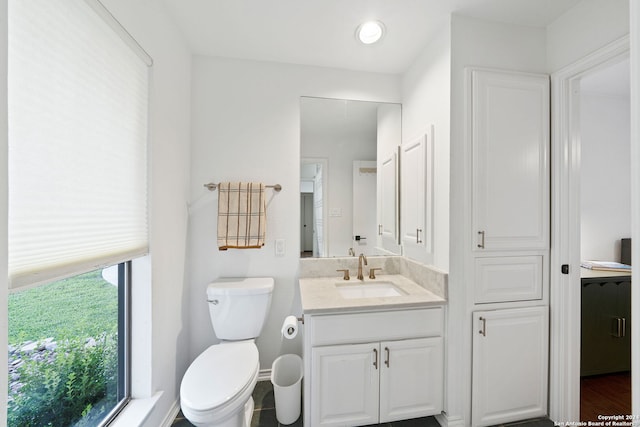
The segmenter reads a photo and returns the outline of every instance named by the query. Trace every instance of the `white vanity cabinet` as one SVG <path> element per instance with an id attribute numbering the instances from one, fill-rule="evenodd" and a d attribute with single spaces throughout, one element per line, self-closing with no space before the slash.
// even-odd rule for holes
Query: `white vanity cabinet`
<path id="1" fill-rule="evenodd" d="M 380 423 L 439 414 L 443 406 L 443 311 L 441 307 L 342 314 L 305 315 L 305 426 L 353 426 Z"/>

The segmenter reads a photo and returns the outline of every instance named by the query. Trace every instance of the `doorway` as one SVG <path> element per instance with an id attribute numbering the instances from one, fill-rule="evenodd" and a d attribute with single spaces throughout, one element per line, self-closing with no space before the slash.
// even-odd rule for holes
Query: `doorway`
<path id="1" fill-rule="evenodd" d="M 309 257 L 313 256 L 313 193 L 303 193 L 301 195 L 301 233 L 300 231 L 301 239 L 301 252 L 300 254 L 301 258 Z"/>
<path id="2" fill-rule="evenodd" d="M 581 308 L 582 284 L 581 275 L 582 247 L 582 227 L 581 223 L 582 203 L 582 149 L 588 150 L 588 146 L 582 147 L 583 130 L 581 126 L 581 83 L 588 84 L 588 78 L 613 65 L 622 63 L 629 58 L 629 38 L 625 37 L 601 49 L 552 75 L 552 223 L 551 280 L 550 294 L 551 304 L 550 416 L 553 420 L 566 421 L 577 421 L 581 419 L 580 391 L 581 367 Z M 606 257 L 615 257 L 617 242 L 604 242 L 601 247 L 610 249 Z M 612 409 L 599 415 L 617 415 L 617 411 Z M 605 145 L 608 138 L 599 137 L 598 142 Z M 621 234 L 616 240 L 630 236 Z M 583 132 L 590 132 L 587 125 Z M 590 190 L 585 183 L 585 191 Z M 594 154 L 585 151 L 584 155 Z M 585 252 L 586 257 L 592 256 Z M 631 413 L 630 407 L 627 414 Z"/>
<path id="3" fill-rule="evenodd" d="M 580 160 L 580 258 L 584 265 L 592 266 L 591 260 L 630 264 L 626 247 L 631 235 L 630 108 L 630 62 L 628 58 L 621 61 L 610 61 L 601 68 L 588 72 L 580 78 L 579 105 Z M 631 282 L 630 271 L 601 270 L 601 265 L 595 264 L 595 269 L 581 268 L 581 322 L 580 421 L 598 421 L 598 415 L 631 414 Z M 624 270 L 623 265 L 612 264 L 618 270 Z"/>

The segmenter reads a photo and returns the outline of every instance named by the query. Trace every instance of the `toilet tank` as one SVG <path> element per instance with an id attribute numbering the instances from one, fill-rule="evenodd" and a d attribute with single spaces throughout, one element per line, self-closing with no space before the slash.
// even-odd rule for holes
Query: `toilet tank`
<path id="1" fill-rule="evenodd" d="M 274 283 L 274 278 L 221 278 L 211 283 L 207 289 L 207 297 L 210 316 L 214 331 L 218 339 L 225 340 L 241 340 L 257 338 L 260 334 L 269 311 Z"/>

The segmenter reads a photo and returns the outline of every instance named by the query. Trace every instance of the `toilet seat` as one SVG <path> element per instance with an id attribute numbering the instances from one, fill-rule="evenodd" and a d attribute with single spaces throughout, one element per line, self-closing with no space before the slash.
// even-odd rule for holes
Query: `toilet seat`
<path id="1" fill-rule="evenodd" d="M 203 414 L 214 412 L 227 412 L 225 406 L 234 407 L 235 403 L 243 405 L 250 396 L 256 383 L 259 369 L 259 356 L 256 344 L 252 341 L 231 342 L 211 346 L 198 356 L 189 367 L 183 378 L 180 389 L 181 405 L 185 406 L 191 412 Z"/>

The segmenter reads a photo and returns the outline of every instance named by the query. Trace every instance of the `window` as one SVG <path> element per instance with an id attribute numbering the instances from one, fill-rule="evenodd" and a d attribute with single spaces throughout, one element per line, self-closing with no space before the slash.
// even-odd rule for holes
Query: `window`
<path id="1" fill-rule="evenodd" d="M 147 170 L 148 94 L 150 58 L 97 0 L 8 0 L 8 101 L 9 177 L 8 232 L 10 305 L 12 343 L 25 352 L 41 346 L 53 346 L 43 370 L 12 372 L 23 392 L 12 395 L 10 415 L 14 416 L 29 387 L 22 381 L 31 375 L 38 380 L 40 400 L 56 397 L 60 408 L 76 405 L 74 425 L 95 425 L 113 409 L 128 399 L 128 329 L 130 260 L 148 253 L 147 210 Z M 65 319 L 62 312 L 46 326 L 62 321 L 68 331 L 53 329 L 35 333 L 34 329 L 54 300 L 72 300 L 97 289 L 111 293 L 104 306 L 113 305 L 117 314 L 108 321 L 117 330 L 73 328 L 73 320 Z M 79 385 L 87 395 L 93 386 L 106 397 L 108 404 L 97 399 L 85 404 L 57 392 L 73 390 Z M 92 324 L 95 298 L 87 298 L 70 314 Z M 117 286 L 107 284 L 102 276 L 118 266 Z M 30 421 L 16 421 L 20 426 L 45 425 L 32 416 Z M 99 386 L 89 378 L 106 378 Z M 95 366 L 100 367 L 91 375 L 85 370 Z M 66 421 L 51 421 L 53 425 L 68 425 Z M 41 416 L 53 416 L 54 409 L 42 409 L 50 413 Z"/>
<path id="2" fill-rule="evenodd" d="M 8 426 L 96 426 L 120 409 L 128 401 L 129 391 L 128 353 L 129 343 L 129 315 L 127 311 L 129 295 L 129 262 L 79 275 L 34 288 L 13 293 L 9 297 L 9 359 Z"/>

